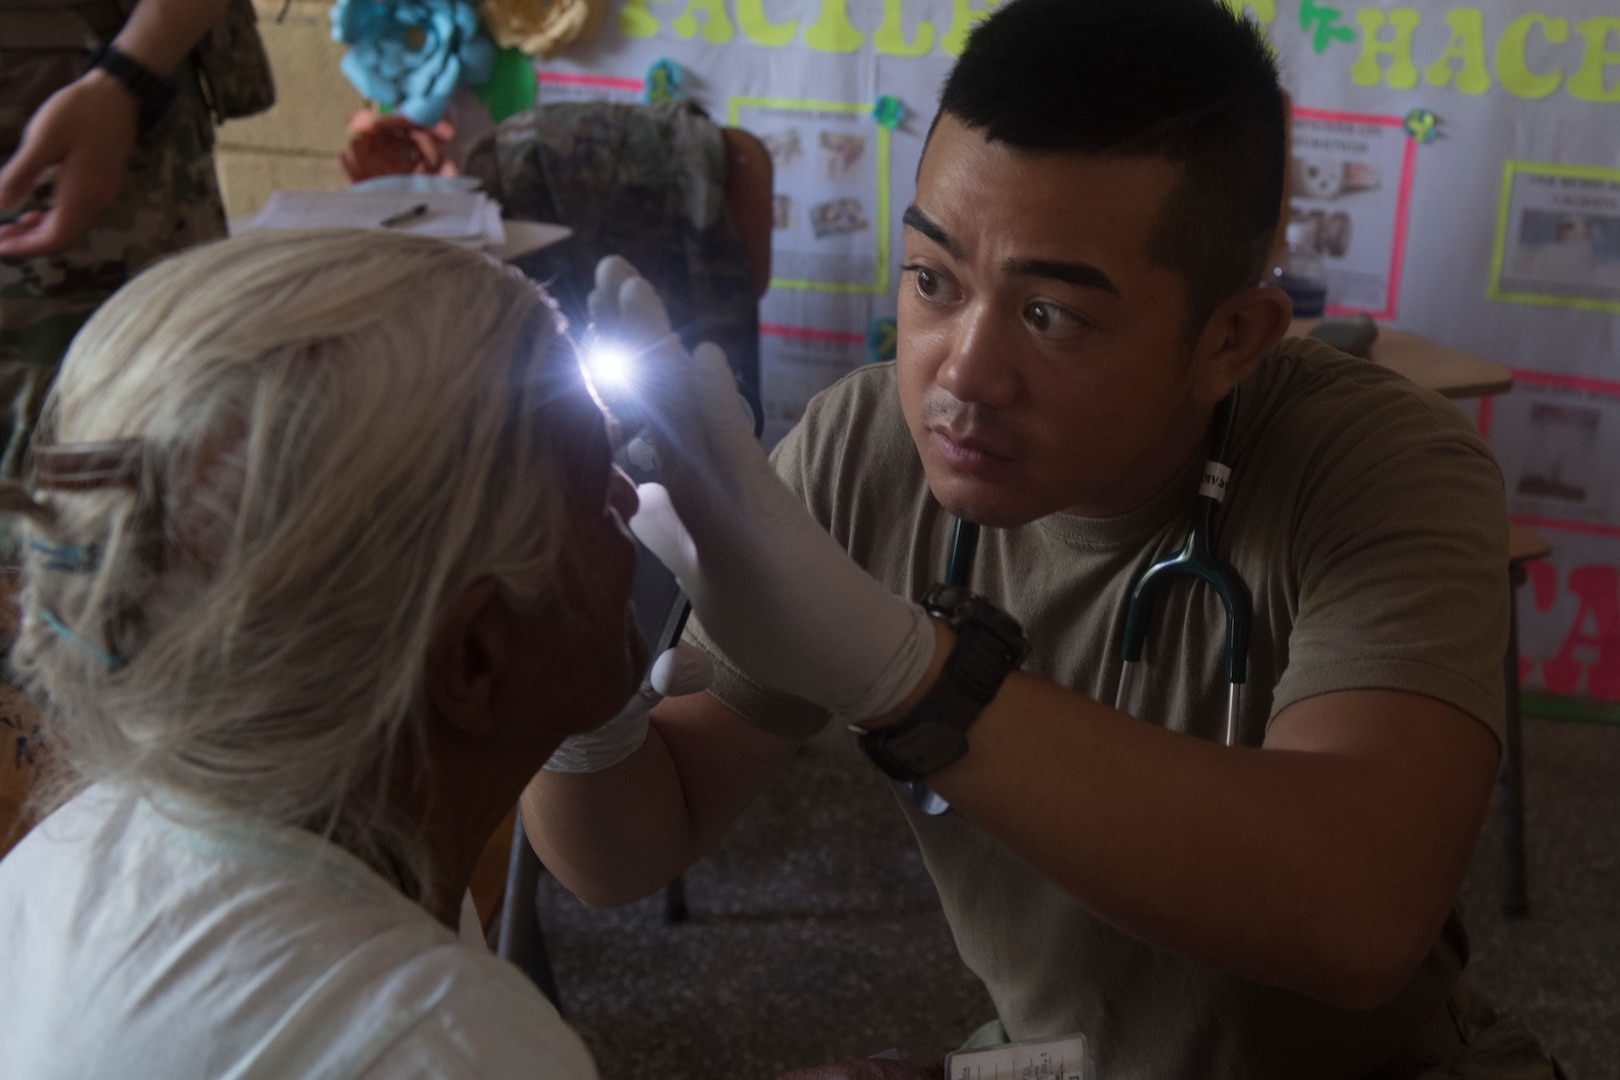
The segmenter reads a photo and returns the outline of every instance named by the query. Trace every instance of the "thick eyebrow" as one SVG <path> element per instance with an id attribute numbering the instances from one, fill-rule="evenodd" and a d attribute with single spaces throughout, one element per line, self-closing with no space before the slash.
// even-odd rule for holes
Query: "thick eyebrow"
<path id="1" fill-rule="evenodd" d="M 1104 271 L 1087 263 L 1034 259 L 1014 259 L 1005 260 L 1003 270 L 1010 275 L 1034 276 L 1051 279 L 1072 285 L 1100 290 L 1115 297 L 1119 297 L 1119 290 Z"/>
<path id="2" fill-rule="evenodd" d="M 914 229 L 928 239 L 943 247 L 954 257 L 960 257 L 960 249 L 944 230 L 913 203 L 904 210 L 902 217 L 902 226 Z"/>
<path id="3" fill-rule="evenodd" d="M 1043 277 L 1079 287 L 1093 288 L 1116 297 L 1120 294 L 1118 288 L 1103 270 L 1086 263 L 1039 259 L 1006 259 L 1003 270 L 1010 275 Z M 914 204 L 907 207 L 902 216 L 902 225 L 914 229 L 928 239 L 943 247 L 954 257 L 961 258 L 960 247 L 943 229 Z"/>

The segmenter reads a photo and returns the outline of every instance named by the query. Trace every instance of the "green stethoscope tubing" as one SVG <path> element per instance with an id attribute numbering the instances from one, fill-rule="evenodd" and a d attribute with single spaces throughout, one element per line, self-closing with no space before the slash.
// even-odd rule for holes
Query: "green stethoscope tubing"
<path id="1" fill-rule="evenodd" d="M 1133 583 L 1121 643 L 1122 672 L 1115 707 L 1124 711 L 1136 666 L 1141 660 L 1156 598 L 1176 578 L 1191 577 L 1208 585 L 1221 600 L 1226 615 L 1225 672 L 1229 690 L 1224 743 L 1236 745 L 1239 689 L 1246 680 L 1253 605 L 1246 585 L 1240 574 L 1213 551 L 1213 513 L 1224 497 L 1231 470 L 1226 463 L 1239 394 L 1235 387 L 1220 404 L 1214 426 L 1220 434 L 1205 470 L 1205 478 L 1195 502 L 1191 527 L 1180 552 L 1145 569 Z"/>

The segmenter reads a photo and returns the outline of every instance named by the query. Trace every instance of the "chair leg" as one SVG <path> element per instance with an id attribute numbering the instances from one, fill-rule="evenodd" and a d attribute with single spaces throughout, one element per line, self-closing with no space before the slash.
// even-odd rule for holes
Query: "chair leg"
<path id="1" fill-rule="evenodd" d="M 561 1014 L 562 1010 L 557 981 L 551 965 L 537 909 L 537 893 L 542 864 L 526 838 L 520 813 L 514 826 L 505 893 L 499 918 L 496 954 L 513 963 L 530 978 Z"/>
<path id="2" fill-rule="evenodd" d="M 1527 577 L 1522 563 L 1510 563 L 1510 635 L 1504 666 L 1506 705 L 1504 744 L 1498 787 L 1503 816 L 1503 867 L 1502 874 L 1503 912 L 1507 917 L 1524 918 L 1529 914 L 1525 852 L 1523 782 L 1518 643 L 1517 590 Z"/>

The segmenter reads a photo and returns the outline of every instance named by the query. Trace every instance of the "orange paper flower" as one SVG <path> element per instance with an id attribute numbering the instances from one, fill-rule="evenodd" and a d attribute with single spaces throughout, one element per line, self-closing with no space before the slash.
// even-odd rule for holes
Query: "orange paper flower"
<path id="1" fill-rule="evenodd" d="M 445 147 L 455 131 L 447 121 L 441 121 L 430 128 L 425 128 L 397 114 L 383 116 L 363 109 L 350 117 L 347 126 L 351 136 L 349 147 L 340 155 L 340 165 L 351 183 L 381 175 L 412 174 L 454 175 L 457 171 L 454 163 L 446 158 Z"/>

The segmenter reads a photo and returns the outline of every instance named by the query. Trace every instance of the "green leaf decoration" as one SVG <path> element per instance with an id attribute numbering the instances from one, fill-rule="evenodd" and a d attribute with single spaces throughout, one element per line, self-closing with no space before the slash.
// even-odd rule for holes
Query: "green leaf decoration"
<path id="1" fill-rule="evenodd" d="M 498 51 L 493 72 L 487 82 L 474 88 L 475 95 L 488 109 L 493 120 L 498 123 L 511 116 L 534 107 L 537 99 L 537 83 L 532 57 L 516 48 L 505 48 Z"/>

